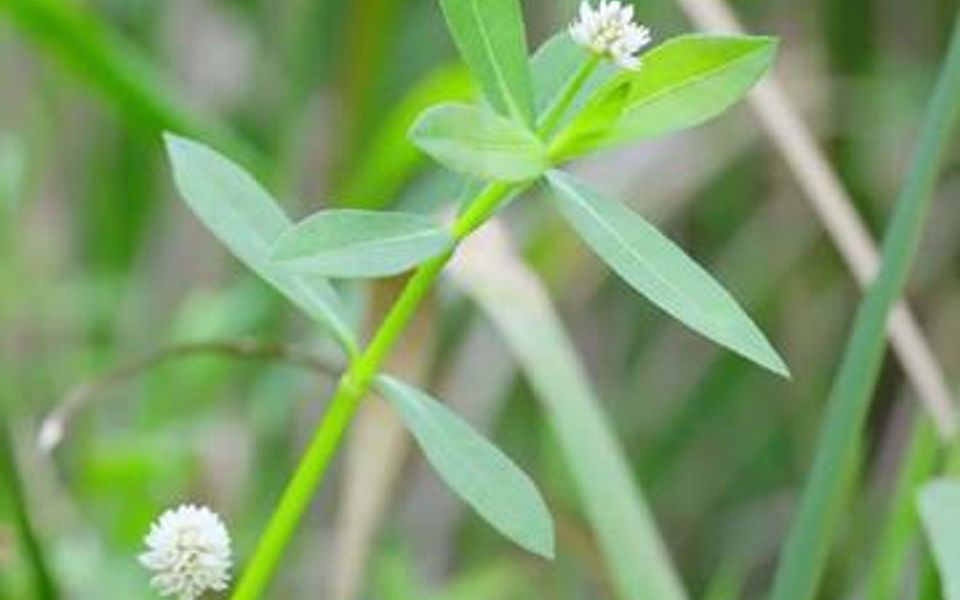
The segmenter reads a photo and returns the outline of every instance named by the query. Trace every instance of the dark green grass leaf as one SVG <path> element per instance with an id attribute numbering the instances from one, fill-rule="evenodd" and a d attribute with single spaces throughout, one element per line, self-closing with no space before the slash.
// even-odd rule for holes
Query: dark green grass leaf
<path id="1" fill-rule="evenodd" d="M 844 505 L 848 479 L 854 470 L 872 394 L 880 372 L 886 343 L 886 331 L 890 313 L 901 295 L 914 256 L 922 236 L 939 169 L 960 116 L 960 18 L 958 14 L 950 48 L 926 117 L 915 157 L 894 211 L 893 219 L 885 237 L 880 268 L 857 312 L 839 370 L 834 380 L 820 432 L 812 468 L 775 577 L 772 595 L 773 600 L 809 600 L 816 597 Z"/>

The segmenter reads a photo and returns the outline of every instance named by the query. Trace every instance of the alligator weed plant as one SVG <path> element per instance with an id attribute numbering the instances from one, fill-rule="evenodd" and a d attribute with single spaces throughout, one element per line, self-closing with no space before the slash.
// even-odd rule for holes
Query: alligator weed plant
<path id="1" fill-rule="evenodd" d="M 487 522 L 526 550 L 549 559 L 555 550 L 552 519 L 532 480 L 495 447 L 427 393 L 380 371 L 385 360 L 463 240 L 534 186 L 544 186 L 555 209 L 610 268 L 647 299 L 700 334 L 779 375 L 788 376 L 787 367 L 758 328 L 718 282 L 645 219 L 561 168 L 568 161 L 607 148 L 697 126 L 735 104 L 770 67 L 777 43 L 769 37 L 685 35 L 652 45 L 652 32 L 634 21 L 633 8 L 616 2 L 584 3 L 570 28 L 558 33 L 529 58 L 519 0 L 440 0 L 450 34 L 484 98 L 473 104 L 439 104 L 424 111 L 409 132 L 410 141 L 441 165 L 459 174 L 473 194 L 464 201 L 450 227 L 422 215 L 383 211 L 323 210 L 295 224 L 257 181 L 238 166 L 199 143 L 168 134 L 166 141 L 178 190 L 199 219 L 232 253 L 315 321 L 344 351 L 346 365 L 323 417 L 233 591 L 234 600 L 262 598 L 361 401 L 374 393 L 391 404 L 442 479 Z M 363 343 L 350 327 L 332 280 L 392 277 L 413 270 L 373 337 Z"/>

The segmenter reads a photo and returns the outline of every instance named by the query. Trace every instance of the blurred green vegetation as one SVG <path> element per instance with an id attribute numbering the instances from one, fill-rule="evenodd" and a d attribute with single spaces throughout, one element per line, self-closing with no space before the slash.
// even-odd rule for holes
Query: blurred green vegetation
<path id="1" fill-rule="evenodd" d="M 194 355 L 97 389 L 70 422 L 63 441 L 50 455 L 39 450 L 35 438 L 46 414 L 99 374 L 168 346 L 199 340 L 250 340 L 301 344 L 323 356 L 331 347 L 272 292 L 239 267 L 175 200 L 158 133 L 167 128 L 200 138 L 253 169 L 298 217 L 331 203 L 378 208 L 398 203 L 423 210 L 451 205 L 461 191 L 413 149 L 404 132 L 424 105 L 473 94 L 433 0 L 165 0 L 0 0 L 0 599 L 103 598 L 152 598 L 135 558 L 151 518 L 180 501 L 206 501 L 227 517 L 240 559 L 247 556 L 327 396 L 329 380 L 280 361 Z M 514 204 L 507 215 L 517 241 L 552 292 L 692 598 L 763 598 L 811 458 L 815 433 L 860 294 L 805 200 L 747 110 L 740 108 L 713 125 L 574 165 L 576 170 L 634 204 L 718 275 L 768 331 L 795 372 L 792 382 L 780 381 L 697 338 L 637 298 L 607 273 L 533 196 Z M 536 478 L 558 520 L 559 557 L 552 565 L 523 556 L 465 511 L 434 521 L 422 487 L 440 496 L 411 459 L 390 498 L 363 580 L 363 597 L 381 600 L 565 600 L 615 597 L 607 570 L 557 440 L 526 379 L 511 372 L 465 382 L 453 376 L 473 331 L 488 325 L 458 293 L 443 289 L 434 307 L 435 337 L 426 380 L 449 385 L 445 398 L 490 382 L 486 413 L 493 437 Z M 732 4 L 751 30 L 782 36 L 779 77 L 820 139 L 874 234 L 881 234 L 900 186 L 957 7 L 955 0 L 741 0 Z M 903 562 L 923 585 L 932 586 L 928 562 L 901 517 L 911 504 L 903 489 L 934 468 L 931 430 L 915 431 L 917 400 L 895 359 L 887 358 L 871 410 L 862 461 L 821 598 L 836 598 L 867 589 L 872 599 L 895 598 Z M 907 292 L 954 387 L 960 364 L 960 153 L 955 143 L 943 170 L 934 212 Z M 314 598 L 334 576 L 339 494 L 325 490 L 285 567 L 277 598 Z M 572 0 L 525 0 L 530 41 L 536 45 L 568 22 L 576 7 Z M 662 38 L 691 29 L 673 0 L 637 2 L 638 16 Z M 483 344 L 480 365 L 502 361 L 503 346 Z"/>

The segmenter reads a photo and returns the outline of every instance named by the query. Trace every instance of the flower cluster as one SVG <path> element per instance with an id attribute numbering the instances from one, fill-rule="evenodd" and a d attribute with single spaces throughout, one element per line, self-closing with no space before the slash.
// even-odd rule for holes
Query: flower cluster
<path id="1" fill-rule="evenodd" d="M 570 34 L 577 43 L 596 53 L 607 57 L 623 68 L 634 70 L 639 69 L 641 63 L 637 53 L 652 41 L 650 29 L 634 22 L 634 6 L 622 4 L 619 0 L 601 0 L 596 9 L 592 8 L 587 0 L 580 4 L 579 19 L 570 26 Z"/>
<path id="2" fill-rule="evenodd" d="M 175 596 L 180 600 L 195 600 L 208 590 L 219 591 L 225 590 L 230 578 L 231 556 L 230 537 L 220 517 L 206 507 L 187 504 L 167 511 L 153 524 L 145 540 L 148 550 L 139 556 L 140 562 L 155 573 L 150 584 L 163 596 Z"/>

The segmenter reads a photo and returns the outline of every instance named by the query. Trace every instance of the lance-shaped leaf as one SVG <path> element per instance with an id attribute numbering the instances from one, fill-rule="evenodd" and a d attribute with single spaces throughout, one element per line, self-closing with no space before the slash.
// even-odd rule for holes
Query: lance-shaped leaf
<path id="1" fill-rule="evenodd" d="M 442 9 L 455 43 L 464 61 L 470 69 L 489 101 L 497 111 L 518 123 L 530 127 L 533 121 L 533 98 L 523 18 L 519 0 L 441 0 Z"/>
<path id="2" fill-rule="evenodd" d="M 641 69 L 634 71 L 624 71 L 599 90 L 557 141 L 555 156 L 569 157 L 597 148 L 646 138 L 695 126 L 717 116 L 743 97 L 769 68 L 775 54 L 777 40 L 768 37 L 701 35 L 683 35 L 665 42 L 644 55 Z"/>
<path id="3" fill-rule="evenodd" d="M 298 223 L 281 235 L 274 245 L 272 255 L 274 259 L 294 271 L 338 278 L 384 277 L 401 273 L 443 252 L 452 246 L 453 240 L 443 228 L 430 220 L 418 215 L 390 212 L 345 209 L 322 211 Z"/>
<path id="4" fill-rule="evenodd" d="M 178 190 L 196 216 L 235 256 L 312 318 L 327 328 L 348 351 L 355 346 L 352 334 L 343 317 L 338 298 L 329 283 L 322 279 L 298 277 L 272 262 L 269 249 L 281 233 L 291 226 L 291 222 L 275 200 L 242 168 L 206 146 L 171 134 L 165 134 L 165 140 Z"/>
<path id="5" fill-rule="evenodd" d="M 552 519 L 544 501 L 530 478 L 501 451 L 479 434 L 453 412 L 420 390 L 389 376 L 379 376 L 376 387 L 395 408 L 437 472 L 448 485 L 496 529 L 522 547 L 543 557 L 552 558 L 554 551 L 554 533 Z"/>
<path id="6" fill-rule="evenodd" d="M 944 591 L 944 600 L 960 600 L 960 481 L 951 479 L 943 479 L 927 484 L 919 494 L 919 508 L 925 531 L 931 546 Z"/>
<path id="7" fill-rule="evenodd" d="M 544 172 L 549 166 L 543 145 L 533 133 L 509 120 L 482 108 L 470 105 L 449 103 L 435 106 L 425 111 L 411 129 L 410 137 L 419 148 L 451 170 L 487 179 L 506 181 L 521 181 L 535 178 Z"/>
<path id="8" fill-rule="evenodd" d="M 628 283 L 655 304 L 702 335 L 781 375 L 788 376 L 788 368 L 762 333 L 725 289 L 675 244 L 644 219 L 620 203 L 603 196 L 572 175 L 554 170 L 547 175 L 558 208 L 568 222 L 605 262 Z"/>

